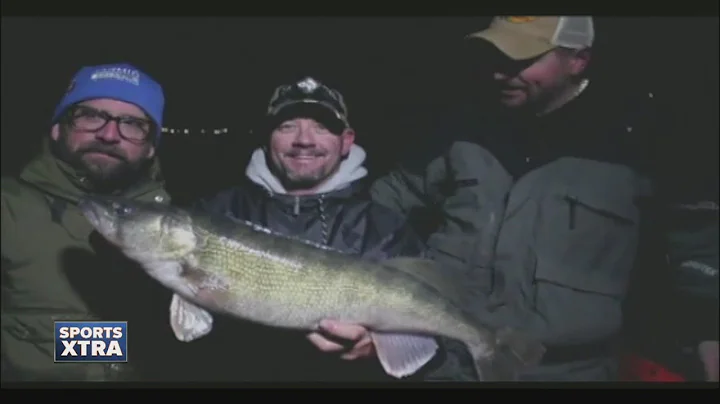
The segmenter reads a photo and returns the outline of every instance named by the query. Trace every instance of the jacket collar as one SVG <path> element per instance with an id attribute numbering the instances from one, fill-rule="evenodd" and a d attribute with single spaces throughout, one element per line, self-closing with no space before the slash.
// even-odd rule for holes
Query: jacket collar
<path id="1" fill-rule="evenodd" d="M 50 145 L 51 140 L 48 138 L 43 141 L 41 153 L 28 163 L 20 173 L 20 179 L 48 193 L 76 204 L 84 195 L 91 194 L 95 192 L 90 183 L 78 171 L 59 159 L 52 153 Z M 147 174 L 143 177 L 130 188 L 122 190 L 118 190 L 114 194 L 133 198 L 156 191 L 164 186 L 158 160 L 156 158 Z"/>

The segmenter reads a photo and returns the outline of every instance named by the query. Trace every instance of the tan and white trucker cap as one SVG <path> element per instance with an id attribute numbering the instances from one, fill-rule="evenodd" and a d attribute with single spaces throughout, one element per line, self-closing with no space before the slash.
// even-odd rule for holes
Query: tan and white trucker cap
<path id="1" fill-rule="evenodd" d="M 489 27 L 485 30 L 469 34 L 467 38 L 483 39 L 491 43 L 512 59 L 521 60 L 534 58 L 557 47 L 580 49 L 591 47 L 594 40 L 594 26 L 592 17 L 588 16 L 498 16 L 493 19 Z"/>

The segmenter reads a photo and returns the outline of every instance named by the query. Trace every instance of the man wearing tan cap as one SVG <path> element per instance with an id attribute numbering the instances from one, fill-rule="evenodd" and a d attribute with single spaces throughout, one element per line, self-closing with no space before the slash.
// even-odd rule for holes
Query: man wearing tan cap
<path id="1" fill-rule="evenodd" d="M 487 29 L 464 38 L 492 73 L 488 78 L 498 91 L 484 94 L 497 101 L 498 109 L 471 103 L 460 106 L 442 121 L 440 133 L 424 139 L 426 155 L 413 154 L 397 169 L 372 184 L 373 199 L 403 214 L 422 208 L 438 212 L 442 222 L 427 240 L 431 256 L 443 264 L 446 270 L 460 275 L 475 296 L 466 302 L 469 309 L 486 322 L 522 329 L 544 343 L 547 349 L 541 365 L 521 371 L 520 381 L 599 381 L 616 379 L 616 348 L 630 275 L 644 251 L 646 222 L 659 227 L 650 233 L 665 236 L 667 260 L 679 284 L 688 283 L 684 291 L 717 307 L 718 242 L 717 197 L 704 188 L 688 192 L 671 191 L 648 168 L 648 140 L 660 137 L 666 129 L 654 113 L 657 94 L 641 91 L 607 94 L 607 86 L 593 86 L 586 74 L 595 35 L 593 18 L 584 16 L 505 16 L 495 18 Z M 474 375 L 465 353 L 452 341 L 446 341 L 447 358 L 427 377 L 431 380 L 482 380 L 482 375 Z M 697 339 L 717 341 L 717 327 L 706 327 L 708 333 Z M 666 226 L 668 218 L 692 215 L 694 220 L 672 220 L 673 227 Z M 420 140 L 412 145 L 418 151 L 422 148 Z"/>
<path id="2" fill-rule="evenodd" d="M 568 17 L 548 16 L 542 17 L 524 16 L 496 17 L 488 29 L 468 35 L 469 40 L 478 39 L 487 41 L 501 51 L 508 60 L 503 71 L 495 72 L 494 78 L 501 87 L 500 102 L 507 107 L 528 109 L 535 113 L 547 113 L 567 102 L 582 92 L 589 83 L 583 75 L 590 58 L 590 51 L 594 38 L 594 29 L 592 17 Z"/>

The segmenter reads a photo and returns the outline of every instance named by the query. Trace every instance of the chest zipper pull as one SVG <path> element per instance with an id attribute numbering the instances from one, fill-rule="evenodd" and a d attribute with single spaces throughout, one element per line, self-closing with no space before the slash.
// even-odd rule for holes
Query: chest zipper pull
<path id="1" fill-rule="evenodd" d="M 299 197 L 297 195 L 294 200 L 294 203 L 293 212 L 295 216 L 299 215 L 300 211 L 299 201 Z"/>

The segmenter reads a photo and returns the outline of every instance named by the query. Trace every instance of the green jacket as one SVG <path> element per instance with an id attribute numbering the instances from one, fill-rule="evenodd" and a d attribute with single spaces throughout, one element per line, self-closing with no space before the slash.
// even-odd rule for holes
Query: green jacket
<path id="1" fill-rule="evenodd" d="M 2 374 L 3 380 L 32 380 L 41 381 L 64 380 L 113 380 L 138 377 L 136 364 L 144 358 L 138 345 L 145 325 L 137 313 L 151 313 L 159 304 L 164 316 L 154 320 L 167 328 L 167 305 L 162 308 L 164 298 L 169 305 L 169 295 L 131 270 L 124 266 L 130 263 L 98 239 L 91 236 L 92 229 L 77 207 L 78 199 L 92 191 L 85 186 L 83 180 L 66 164 L 53 157 L 48 149 L 49 142 L 45 142 L 43 152 L 23 169 L 19 178 L 2 178 Z M 129 321 L 129 365 L 77 364 L 54 364 L 53 322 L 60 320 L 88 320 L 93 319 Z M 124 193 L 127 198 L 169 203 L 170 199 L 163 187 L 157 162 L 150 176 L 136 187 Z M 149 304 L 148 295 L 160 301 Z"/>
<path id="2" fill-rule="evenodd" d="M 440 136 L 429 138 L 425 157 L 418 152 L 392 172 L 376 181 L 371 189 L 374 200 L 409 216 L 415 209 L 438 212 L 438 225 L 428 236 L 429 255 L 442 263 L 446 271 L 459 274 L 470 290 L 467 304 L 488 322 L 519 327 L 544 342 L 558 363 L 582 357 L 583 352 L 612 352 L 612 341 L 621 331 L 623 306 L 632 272 L 636 265 L 646 222 L 655 225 L 664 237 L 657 238 L 668 245 L 668 260 L 676 266 L 702 268 L 694 271 L 701 290 L 695 291 L 717 307 L 718 230 L 717 213 L 703 220 L 663 226 L 673 204 L 659 198 L 662 185 L 648 170 L 643 157 L 644 139 L 656 137 L 652 101 L 645 93 L 643 99 L 629 99 L 626 104 L 592 106 L 593 98 L 580 98 L 529 127 L 515 121 L 500 125 L 493 115 L 480 118 L 481 109 L 462 110 L 443 122 Z M 663 191 L 680 201 L 686 196 Z M 585 345 L 587 349 L 570 350 Z M 544 140 L 531 147 L 536 139 Z"/>

